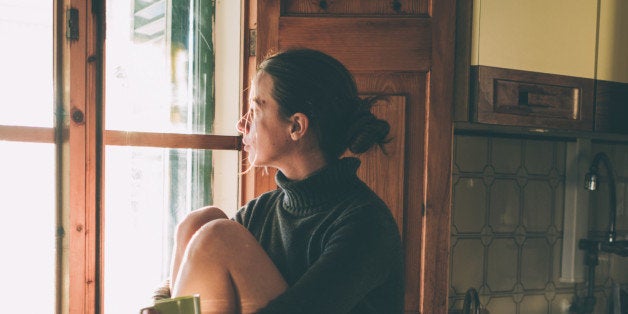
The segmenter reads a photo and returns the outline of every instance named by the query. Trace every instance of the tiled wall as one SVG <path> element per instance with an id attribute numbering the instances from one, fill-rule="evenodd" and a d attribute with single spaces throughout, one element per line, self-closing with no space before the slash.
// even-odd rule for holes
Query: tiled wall
<path id="1" fill-rule="evenodd" d="M 584 285 L 566 284 L 559 282 L 562 246 L 565 180 L 566 142 L 558 141 L 461 135 L 456 135 L 455 139 L 452 190 L 451 260 L 450 265 L 450 308 L 461 308 L 466 290 L 472 286 L 480 292 L 480 300 L 491 313 L 567 313 L 575 293 L 582 290 Z M 602 256 L 597 271 L 597 311 L 603 312 L 606 307 L 608 295 L 613 279 L 627 283 L 628 269 L 615 266 L 624 264 Z M 613 145 L 607 146 L 594 145 L 593 150 L 613 148 L 613 157 L 628 167 L 627 151 Z M 605 231 L 608 215 L 607 211 L 593 213 L 592 226 L 599 226 Z M 619 181 L 626 182 L 628 169 L 623 169 Z M 626 230 L 626 214 L 622 214 L 623 223 L 617 226 Z M 600 199 L 592 198 L 592 202 L 601 203 Z"/>

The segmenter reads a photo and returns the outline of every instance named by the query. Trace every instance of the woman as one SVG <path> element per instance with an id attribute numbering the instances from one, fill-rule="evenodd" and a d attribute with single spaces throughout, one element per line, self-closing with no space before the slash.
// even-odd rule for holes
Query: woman
<path id="1" fill-rule="evenodd" d="M 278 168 L 276 179 L 278 189 L 264 194 L 248 203 L 230 221 L 219 208 L 209 207 L 191 212 L 178 227 L 171 278 L 173 296 L 200 294 L 202 313 L 401 313 L 403 309 L 403 254 L 397 226 L 387 206 L 355 175 L 360 163 L 357 158 L 341 158 L 347 149 L 354 153 L 363 153 L 375 145 L 384 145 L 389 129 L 388 123 L 375 117 L 370 111 L 375 99 L 359 99 L 355 81 L 345 67 L 332 57 L 314 50 L 302 49 L 285 51 L 270 57 L 260 65 L 250 90 L 250 109 L 238 123 L 237 128 L 243 135 L 243 145 L 252 166 Z"/>

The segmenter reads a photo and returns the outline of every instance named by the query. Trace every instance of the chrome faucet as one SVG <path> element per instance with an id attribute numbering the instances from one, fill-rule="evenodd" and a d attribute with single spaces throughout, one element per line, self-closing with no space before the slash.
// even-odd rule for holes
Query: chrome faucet
<path id="1" fill-rule="evenodd" d="M 604 152 L 596 154 L 591 164 L 589 171 L 585 177 L 585 188 L 592 191 L 597 190 L 598 184 L 598 166 L 601 161 L 604 165 L 608 174 L 609 190 L 609 222 L 607 238 L 601 241 L 593 239 L 581 239 L 579 242 L 579 248 L 586 251 L 585 258 L 585 263 L 588 268 L 588 276 L 587 295 L 582 297 L 576 296 L 576 297 L 570 308 L 570 313 L 593 313 L 596 301 L 594 293 L 595 281 L 595 268 L 598 264 L 598 255 L 600 251 L 609 253 L 613 253 L 623 257 L 628 256 L 628 241 L 616 241 L 616 196 L 615 175 L 613 167 L 608 156 Z"/>
<path id="2" fill-rule="evenodd" d="M 479 295 L 476 289 L 474 288 L 469 288 L 465 294 L 465 296 L 462 313 L 465 314 L 480 314 L 481 312 L 481 304 L 479 299 Z"/>
<path id="3" fill-rule="evenodd" d="M 604 165 L 608 174 L 609 190 L 609 215 L 608 238 L 608 243 L 614 243 L 616 239 L 616 198 L 615 175 L 613 167 L 609 158 L 605 153 L 601 152 L 596 154 L 591 164 L 589 171 L 585 177 L 585 188 L 592 191 L 596 190 L 598 186 L 598 166 L 601 161 Z"/>

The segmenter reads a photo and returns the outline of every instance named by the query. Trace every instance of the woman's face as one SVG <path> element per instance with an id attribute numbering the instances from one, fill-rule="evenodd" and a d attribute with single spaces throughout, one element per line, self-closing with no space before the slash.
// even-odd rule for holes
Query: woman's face
<path id="1" fill-rule="evenodd" d="M 293 146 L 290 135 L 290 131 L 292 127 L 290 120 L 282 116 L 279 111 L 279 106 L 276 100 L 272 97 L 273 81 L 269 75 L 263 72 L 259 72 L 256 76 L 251 85 L 249 96 L 249 110 L 239 121 L 237 125 L 238 131 L 243 134 L 243 148 L 248 154 L 249 163 L 254 166 L 269 166 L 277 168 L 281 168 L 282 164 L 293 150 Z"/>

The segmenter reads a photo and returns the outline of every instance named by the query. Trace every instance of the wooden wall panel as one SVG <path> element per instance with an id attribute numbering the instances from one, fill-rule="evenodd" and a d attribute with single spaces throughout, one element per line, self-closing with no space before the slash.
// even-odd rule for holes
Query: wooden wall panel
<path id="1" fill-rule="evenodd" d="M 320 50 L 336 57 L 352 71 L 412 71 L 425 72 L 429 70 L 431 53 L 431 43 L 430 20 L 415 18 L 393 19 L 371 18 L 289 17 L 282 17 L 279 21 L 279 49 L 283 49 L 295 47 L 316 47 Z"/>
<path id="2" fill-rule="evenodd" d="M 305 0 L 286 0 L 284 3 L 284 15 L 301 14 L 322 14 L 345 15 L 354 15 L 358 14 L 363 15 L 416 15 L 427 14 L 429 9 L 427 0 L 399 0 L 395 1 L 387 0 L 333 0 L 327 1 Z"/>

